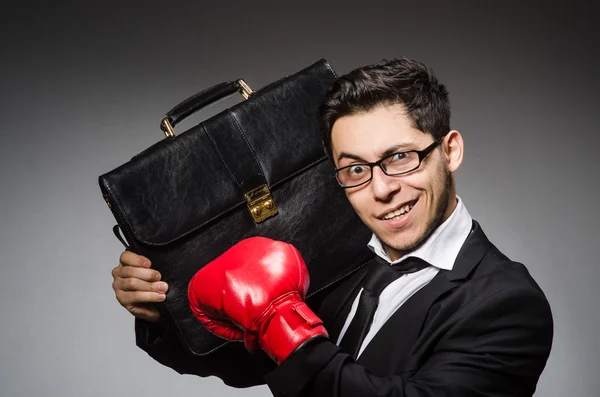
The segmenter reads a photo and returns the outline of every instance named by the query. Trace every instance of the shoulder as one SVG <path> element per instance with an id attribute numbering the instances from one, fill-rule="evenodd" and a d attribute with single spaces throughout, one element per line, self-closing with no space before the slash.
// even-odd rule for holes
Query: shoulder
<path id="1" fill-rule="evenodd" d="M 539 295 L 545 299 L 545 295 L 540 287 L 531 275 L 526 266 L 522 263 L 511 260 L 491 243 L 488 250 L 467 280 L 465 282 L 465 286 L 489 291 L 487 293 L 493 293 L 500 290 L 507 291 L 528 291 L 535 295 Z"/>
<path id="2" fill-rule="evenodd" d="M 551 329 L 553 321 L 550 305 L 544 293 L 524 264 L 511 260 L 491 244 L 479 263 L 468 277 L 457 285 L 455 289 L 444 299 L 440 303 L 446 309 L 450 309 L 451 317 L 458 321 L 476 318 L 480 319 L 482 324 L 492 320 L 494 321 L 512 323 L 518 321 L 524 324 L 538 323 L 542 328 Z"/>
<path id="3" fill-rule="evenodd" d="M 450 338 L 479 335 L 497 335 L 502 338 L 508 335 L 512 338 L 518 334 L 523 343 L 536 340 L 543 345 L 549 347 L 553 336 L 553 318 L 550 306 L 546 296 L 522 263 L 511 261 L 493 246 L 469 277 L 459 284 L 433 306 L 429 314 L 429 320 L 433 320 L 430 324 L 437 324 L 438 331 Z"/>
<path id="4" fill-rule="evenodd" d="M 509 311 L 513 315 L 524 317 L 538 315 L 545 317 L 548 322 L 552 323 L 552 316 L 547 298 L 524 264 L 510 259 L 484 237 L 480 237 L 480 240 L 485 242 L 485 249 L 477 263 L 470 272 L 459 279 L 451 278 L 455 285 L 443 296 L 438 301 L 436 307 L 432 308 L 434 312 L 442 312 L 454 318 L 471 316 L 482 311 L 490 313 L 504 311 Z M 480 236 L 484 234 L 480 230 Z"/>

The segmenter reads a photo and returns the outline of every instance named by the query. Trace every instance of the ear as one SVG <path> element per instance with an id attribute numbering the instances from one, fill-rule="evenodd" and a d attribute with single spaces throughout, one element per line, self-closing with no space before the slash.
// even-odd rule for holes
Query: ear
<path id="1" fill-rule="evenodd" d="M 462 137 L 460 133 L 456 130 L 452 130 L 445 136 L 442 145 L 444 152 L 445 158 L 449 172 L 453 173 L 458 170 L 463 161 L 464 149 L 464 145 Z"/>

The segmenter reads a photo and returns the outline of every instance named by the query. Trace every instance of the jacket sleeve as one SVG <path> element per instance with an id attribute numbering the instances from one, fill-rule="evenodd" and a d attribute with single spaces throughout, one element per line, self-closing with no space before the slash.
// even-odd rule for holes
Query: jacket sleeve
<path id="1" fill-rule="evenodd" d="M 220 378 L 229 386 L 241 388 L 264 384 L 263 375 L 275 367 L 274 362 L 265 354 L 261 351 L 254 354 L 248 353 L 241 342 L 224 342 L 223 346 L 212 353 L 202 356 L 194 355 L 183 346 L 174 330 L 174 326 L 167 322 L 159 326 L 136 318 L 135 322 L 136 344 L 158 362 L 182 374 L 191 374 L 203 377 L 216 376 Z"/>
<path id="2" fill-rule="evenodd" d="M 432 397 L 436 396 L 457 397 L 485 396 L 490 397 L 531 396 L 549 355 L 553 333 L 552 315 L 547 301 L 542 292 L 536 289 L 518 287 L 498 291 L 484 298 L 475 298 L 453 314 L 446 328 L 439 330 L 436 343 L 431 343 L 432 351 L 424 355 L 425 361 L 408 365 L 415 370 L 383 377 L 376 377 L 329 341 L 320 341 L 308 346 L 288 359 L 265 378 L 274 396 L 373 397 L 377 396 L 412 397 Z"/>

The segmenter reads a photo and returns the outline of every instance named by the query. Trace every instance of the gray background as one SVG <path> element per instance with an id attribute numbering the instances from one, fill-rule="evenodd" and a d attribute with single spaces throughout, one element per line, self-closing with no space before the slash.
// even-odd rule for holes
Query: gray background
<path id="1" fill-rule="evenodd" d="M 362 65 L 403 54 L 431 65 L 450 90 L 453 106 L 452 126 L 463 133 L 467 156 L 457 176 L 458 193 L 494 243 L 510 257 L 525 263 L 548 296 L 555 318 L 555 343 L 547 366 L 535 396 L 596 396 L 600 387 L 600 349 L 596 340 L 600 322 L 597 312 L 599 271 L 595 253 L 600 242 L 598 228 L 598 152 L 599 38 L 598 21 L 591 2 L 445 2 L 343 2 L 335 4 L 324 2 L 259 2 L 219 3 L 129 2 L 127 6 L 106 2 L 4 5 L 1 17 L 0 108 L 0 322 L 0 397 L 40 396 L 111 396 L 140 395 L 269 396 L 266 386 L 239 391 L 225 387 L 220 380 L 183 376 L 156 363 L 134 345 L 132 317 L 115 301 L 110 273 L 123 249 L 109 230 L 115 222 L 102 199 L 96 179 L 163 137 L 157 124 L 165 112 L 182 99 L 217 82 L 243 77 L 256 88 L 325 57 L 340 74 Z M 229 105 L 227 101 L 199 116 L 195 122 Z"/>

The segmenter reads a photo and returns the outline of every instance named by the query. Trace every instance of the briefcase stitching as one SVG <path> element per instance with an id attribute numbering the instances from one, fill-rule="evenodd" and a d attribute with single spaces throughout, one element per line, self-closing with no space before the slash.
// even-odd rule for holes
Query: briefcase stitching
<path id="1" fill-rule="evenodd" d="M 254 150 L 250 144 L 250 143 L 243 129 L 240 124 L 238 119 L 235 114 L 231 109 L 227 109 L 228 113 L 232 118 L 238 130 L 241 134 L 242 137 L 250 150 L 255 161 L 261 171 L 262 175 L 266 180 L 266 174 L 259 161 Z"/>
<path id="2" fill-rule="evenodd" d="M 240 183 L 237 180 L 229 167 L 215 141 L 211 134 L 206 127 L 207 126 L 203 123 L 202 122 L 202 127 L 212 144 L 228 172 L 238 187 L 241 187 Z"/>

